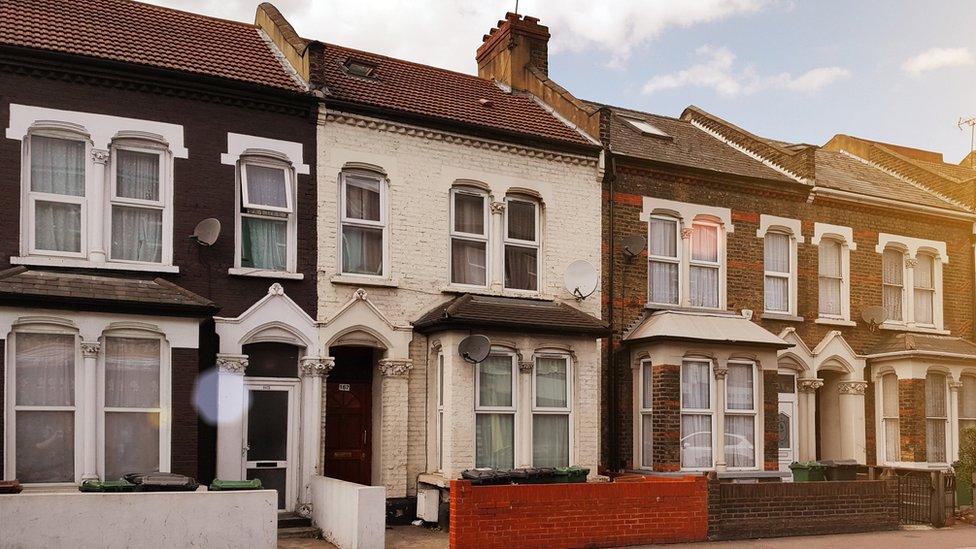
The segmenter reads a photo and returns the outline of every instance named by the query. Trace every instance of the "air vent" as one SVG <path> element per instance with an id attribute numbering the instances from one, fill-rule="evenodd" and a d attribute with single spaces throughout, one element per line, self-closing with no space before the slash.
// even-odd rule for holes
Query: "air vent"
<path id="1" fill-rule="evenodd" d="M 343 65 L 343 66 L 348 74 L 355 76 L 370 78 L 375 78 L 377 66 L 375 64 L 353 58 L 348 58 Z"/>

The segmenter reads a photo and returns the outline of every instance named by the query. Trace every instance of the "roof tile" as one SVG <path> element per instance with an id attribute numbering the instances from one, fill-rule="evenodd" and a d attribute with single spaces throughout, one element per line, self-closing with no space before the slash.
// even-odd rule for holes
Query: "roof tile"
<path id="1" fill-rule="evenodd" d="M 500 330 L 543 332 L 554 332 L 566 334 L 606 335 L 610 331 L 604 322 L 580 310 L 563 303 L 530 299 L 463 294 L 432 309 L 414 323 L 415 330 L 425 333 L 455 328 L 490 328 Z"/>

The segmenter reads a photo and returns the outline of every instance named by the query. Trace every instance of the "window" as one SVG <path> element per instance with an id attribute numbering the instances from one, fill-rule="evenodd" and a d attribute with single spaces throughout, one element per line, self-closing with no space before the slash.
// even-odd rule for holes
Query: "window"
<path id="1" fill-rule="evenodd" d="M 769 312 L 792 313 L 791 296 L 792 268 L 792 244 L 790 235 L 777 232 L 768 232 L 764 239 L 764 267 L 765 273 L 764 284 L 765 310 Z"/>
<path id="2" fill-rule="evenodd" d="M 508 198 L 505 210 L 505 232 L 504 255 L 505 289 L 512 289 L 534 291 L 538 291 L 539 255 L 539 220 L 537 204 L 533 201 Z"/>
<path id="3" fill-rule="evenodd" d="M 648 135 L 652 135 L 662 137 L 670 137 L 667 133 L 653 125 L 647 121 L 640 119 L 621 116 L 622 119 L 642 133 Z"/>
<path id="4" fill-rule="evenodd" d="M 16 332 L 13 337 L 14 348 L 13 391 L 7 394 L 14 398 L 13 438 L 14 464 L 13 477 L 24 483 L 55 483 L 76 481 L 76 431 L 78 427 L 76 413 L 76 336 L 72 334 Z"/>
<path id="5" fill-rule="evenodd" d="M 842 296 L 844 289 L 844 279 L 842 267 L 843 261 L 842 253 L 843 249 L 841 242 L 830 238 L 824 238 L 819 243 L 818 281 L 819 285 L 819 292 L 818 309 L 820 317 L 833 318 L 844 318 L 844 312 L 842 308 Z"/>
<path id="6" fill-rule="evenodd" d="M 883 254 L 883 305 L 888 313 L 884 328 L 942 332 L 943 328 L 942 266 L 949 261 L 945 242 L 931 241 L 902 236 L 879 233 L 878 238 L 877 252 Z"/>
<path id="7" fill-rule="evenodd" d="M 342 273 L 375 276 L 385 275 L 386 237 L 386 185 L 384 180 L 376 175 L 365 172 L 343 172 L 342 177 L 341 209 L 342 225 L 341 233 L 342 247 Z"/>
<path id="8" fill-rule="evenodd" d="M 163 256 L 163 221 L 165 206 L 163 184 L 164 154 L 161 150 L 131 145 L 118 145 L 112 150 L 114 164 L 111 203 L 111 239 L 110 256 L 111 260 L 161 263 Z"/>
<path id="9" fill-rule="evenodd" d="M 934 325 L 934 305 L 935 299 L 934 268 L 935 262 L 933 256 L 926 254 L 918 254 L 914 270 L 914 319 L 917 324 Z"/>
<path id="10" fill-rule="evenodd" d="M 652 363 L 646 359 L 640 362 L 640 390 L 639 399 L 640 405 L 639 409 L 640 421 L 640 467 L 649 469 L 653 467 L 653 374 Z"/>
<path id="11" fill-rule="evenodd" d="M 48 254 L 84 257 L 87 247 L 86 192 L 87 142 L 80 137 L 51 136 L 39 134 L 29 136 L 30 177 L 28 197 L 30 253 Z"/>
<path id="12" fill-rule="evenodd" d="M 888 248 L 883 251 L 883 305 L 887 312 L 888 320 L 897 321 L 905 320 L 903 307 L 904 299 L 904 253 L 898 249 Z"/>
<path id="13" fill-rule="evenodd" d="M 476 414 L 476 447 L 475 466 L 479 468 L 508 469 L 514 468 L 515 441 L 516 391 L 516 364 L 514 355 L 495 354 L 477 365 L 475 410 Z"/>
<path id="14" fill-rule="evenodd" d="M 486 287 L 488 283 L 488 233 L 489 229 L 488 198 L 487 194 L 481 191 L 457 188 L 451 191 L 451 282 L 455 284 Z"/>
<path id="15" fill-rule="evenodd" d="M 112 480 L 121 478 L 124 473 L 135 471 L 155 471 L 161 468 L 160 454 L 162 423 L 161 387 L 162 377 L 160 340 L 155 338 L 106 337 L 104 341 L 104 381 L 103 420 L 104 448 L 103 479 Z"/>
<path id="16" fill-rule="evenodd" d="M 293 174 L 291 166 L 274 158 L 247 156 L 240 163 L 241 186 L 240 191 L 240 251 L 239 264 L 240 268 L 270 271 L 295 271 L 295 215 Z"/>
<path id="17" fill-rule="evenodd" d="M 568 357 L 537 357 L 533 373 L 533 384 L 534 390 L 532 423 L 533 467 L 566 467 L 570 465 L 570 438 L 571 426 L 572 374 Z"/>
<path id="18" fill-rule="evenodd" d="M 680 451 L 681 467 L 685 469 L 705 469 L 713 466 L 712 435 L 711 367 L 708 361 L 684 361 L 681 367 L 681 428 Z"/>
<path id="19" fill-rule="evenodd" d="M 961 384 L 958 396 L 959 430 L 961 434 L 966 428 L 976 428 L 976 376 L 972 375 L 964 375 L 960 378 Z"/>
<path id="20" fill-rule="evenodd" d="M 945 375 L 933 372 L 929 372 L 926 376 L 925 381 L 926 437 L 926 461 L 930 463 L 947 463 L 946 453 L 947 415 L 947 388 Z"/>
<path id="21" fill-rule="evenodd" d="M 731 469 L 756 467 L 756 423 L 757 410 L 755 365 L 749 363 L 729 363 L 726 380 L 725 440 L 724 447 L 726 466 Z"/>
<path id="22" fill-rule="evenodd" d="M 444 373 L 444 358 L 443 354 L 438 354 L 437 361 L 437 431 L 438 471 L 444 471 Z"/>
<path id="23" fill-rule="evenodd" d="M 649 237 L 648 244 L 649 266 L 648 272 L 649 292 L 649 301 L 653 303 L 679 305 L 679 267 L 678 220 L 673 218 L 651 217 L 649 224 Z"/>
<path id="24" fill-rule="evenodd" d="M 901 461 L 900 446 L 899 405 L 898 379 L 896 375 L 888 373 L 882 376 L 881 381 L 881 416 L 885 461 L 889 463 Z"/>
<path id="25" fill-rule="evenodd" d="M 719 228 L 716 224 L 701 222 L 696 222 L 692 224 L 691 243 L 689 298 L 691 307 L 719 308 L 719 282 L 721 265 L 719 259 Z"/>

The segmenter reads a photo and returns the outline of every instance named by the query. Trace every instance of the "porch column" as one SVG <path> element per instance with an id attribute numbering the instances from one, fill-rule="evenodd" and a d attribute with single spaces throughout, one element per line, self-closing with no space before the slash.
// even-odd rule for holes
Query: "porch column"
<path id="1" fill-rule="evenodd" d="M 488 269 L 490 278 L 489 283 L 492 290 L 498 291 L 502 290 L 504 284 L 503 261 L 504 246 L 491 246 L 488 252 L 490 263 Z M 491 217 L 491 228 L 492 238 L 491 242 L 503 242 L 504 238 L 504 213 L 506 204 L 502 201 L 490 203 Z"/>
<path id="2" fill-rule="evenodd" d="M 960 442 L 959 437 L 959 390 L 962 386 L 962 381 L 949 381 L 949 397 L 948 406 L 949 436 L 947 440 L 947 460 L 950 464 L 959 459 L 959 446 Z"/>
<path id="3" fill-rule="evenodd" d="M 317 471 L 321 471 L 321 458 L 320 445 L 323 423 L 324 394 L 322 390 L 325 380 L 335 365 L 332 357 L 303 357 L 300 361 L 301 393 L 300 433 L 301 438 L 300 487 L 297 510 L 298 514 L 305 516 L 311 516 L 311 500 L 310 485 L 312 477 Z"/>
<path id="4" fill-rule="evenodd" d="M 798 406 L 799 448 L 798 446 L 799 461 L 810 461 L 816 459 L 816 391 L 823 386 L 823 379 L 801 379 L 797 381 L 799 391 Z"/>
<path id="5" fill-rule="evenodd" d="M 716 361 L 713 372 L 716 382 L 716 429 L 717 433 L 713 434 L 712 441 L 719 441 L 716 448 L 712 448 L 715 456 L 715 467 L 716 471 L 725 471 L 727 466 L 724 453 L 725 427 L 726 393 L 726 376 L 728 372 L 728 368 L 726 364 L 719 365 Z"/>
<path id="6" fill-rule="evenodd" d="M 88 259 L 93 262 L 102 263 L 106 261 L 107 254 L 105 250 L 103 234 L 105 223 L 100 208 L 88 207 Z M 89 200 L 91 204 L 102 204 L 105 184 L 108 180 L 107 165 L 110 158 L 110 153 L 107 149 L 91 149 L 91 155 L 94 165 L 94 180 L 97 184 L 88 186 L 86 190 L 90 192 Z"/>
<path id="7" fill-rule="evenodd" d="M 91 395 L 97 394 L 97 361 L 100 351 L 100 342 L 86 342 L 80 343 L 83 356 L 83 378 L 82 382 L 83 390 L 80 394 Z M 83 469 L 82 480 L 98 479 L 96 437 L 91 435 L 84 438 L 83 453 Z M 97 433 L 97 414 L 96 407 L 85 398 L 81 403 L 84 428 L 82 432 L 91 433 Z"/>
<path id="8" fill-rule="evenodd" d="M 866 463 L 865 420 L 864 397 L 867 385 L 867 381 L 842 381 L 838 383 L 839 399 L 839 407 L 841 443 L 841 452 L 845 459 L 855 459 L 859 463 Z"/>
<path id="9" fill-rule="evenodd" d="M 387 498 L 405 497 L 407 488 L 406 468 L 407 462 L 407 429 L 408 395 L 408 374 L 414 363 L 409 359 L 388 359 L 380 359 L 378 366 L 381 377 L 381 446 L 380 451 L 382 483 L 387 487 Z"/>
<path id="10" fill-rule="evenodd" d="M 243 415 L 245 403 L 244 384 L 244 374 L 248 364 L 248 356 L 241 354 L 217 354 L 216 365 L 218 372 L 217 405 L 217 456 L 216 477 L 223 480 L 243 480 L 242 456 L 245 450 L 243 446 Z"/>

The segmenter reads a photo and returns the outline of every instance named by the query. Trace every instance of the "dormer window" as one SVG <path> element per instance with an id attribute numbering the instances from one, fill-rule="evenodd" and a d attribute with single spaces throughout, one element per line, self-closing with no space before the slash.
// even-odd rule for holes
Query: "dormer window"
<path id="1" fill-rule="evenodd" d="M 348 74 L 355 76 L 369 78 L 374 78 L 377 67 L 375 64 L 351 58 L 346 60 L 343 66 Z"/>

